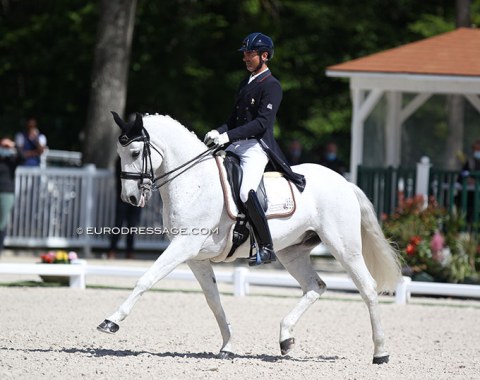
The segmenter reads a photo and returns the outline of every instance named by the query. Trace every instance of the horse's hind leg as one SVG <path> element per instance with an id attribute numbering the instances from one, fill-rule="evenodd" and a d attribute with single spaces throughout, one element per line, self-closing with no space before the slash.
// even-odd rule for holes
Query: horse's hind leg
<path id="1" fill-rule="evenodd" d="M 300 318 L 309 308 L 313 304 L 317 301 L 320 296 L 326 289 L 326 285 L 314 270 L 311 263 L 309 254 L 312 249 L 299 245 L 284 249 L 276 253 L 279 260 L 286 269 L 299 283 L 304 293 L 298 304 L 282 320 L 280 326 L 280 347 L 282 355 L 286 355 L 294 347 L 295 341 L 292 335 L 293 329 Z"/>
<path id="2" fill-rule="evenodd" d="M 349 275 L 356 286 L 369 311 L 372 330 L 372 336 L 374 344 L 374 353 L 373 364 L 380 364 L 388 362 L 389 356 L 385 349 L 384 338 L 384 333 L 380 322 L 380 318 L 378 310 L 378 298 L 375 281 L 371 275 L 365 263 L 362 253 L 362 242 L 359 230 L 357 234 L 352 233 L 342 239 L 338 239 L 341 235 L 332 233 L 322 238 L 322 240 L 327 246 L 332 254 L 342 265 Z M 348 231 L 348 225 L 344 227 Z M 331 238 L 334 236 L 338 237 L 335 239 Z M 355 231 L 352 227 L 350 231 Z"/>
<path id="3" fill-rule="evenodd" d="M 187 263 L 198 281 L 203 291 L 208 304 L 216 319 L 222 335 L 223 341 L 222 347 L 220 351 L 219 357 L 223 359 L 228 358 L 233 356 L 231 341 L 231 327 L 227 320 L 223 307 L 222 307 L 217 285 L 215 275 L 211 264 L 208 260 L 202 261 L 189 260 Z"/>
<path id="4" fill-rule="evenodd" d="M 359 291 L 362 298 L 366 304 L 369 311 L 372 330 L 372 336 L 374 344 L 374 351 L 373 364 L 380 364 L 387 363 L 389 359 L 389 356 L 385 348 L 385 342 L 384 333 L 380 322 L 380 318 L 378 308 L 378 298 L 375 281 L 368 270 L 362 255 L 359 254 L 347 259 L 340 260 Z"/>

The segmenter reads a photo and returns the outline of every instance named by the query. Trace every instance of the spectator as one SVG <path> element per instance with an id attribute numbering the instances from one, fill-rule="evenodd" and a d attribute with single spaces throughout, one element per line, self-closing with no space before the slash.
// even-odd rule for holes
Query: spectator
<path id="1" fill-rule="evenodd" d="M 5 137 L 0 139 L 0 256 L 3 249 L 3 245 L 7 230 L 7 225 L 9 221 L 11 212 L 14 202 L 15 168 L 24 160 L 20 150 L 11 139 Z"/>
<path id="2" fill-rule="evenodd" d="M 293 165 L 297 165 L 303 162 L 303 147 L 300 141 L 296 139 L 295 139 L 293 140 L 292 140 L 290 144 L 289 144 L 287 157 L 289 161 L 289 164 Z"/>
<path id="3" fill-rule="evenodd" d="M 466 214 L 467 220 L 470 224 L 473 220 L 473 215 L 475 196 L 475 189 L 474 191 L 475 179 L 471 175 L 472 172 L 480 172 L 480 140 L 476 140 L 472 145 L 472 149 L 471 154 L 467 159 L 464 164 L 462 168 L 461 174 L 458 181 L 462 184 L 465 177 L 466 177 L 467 193 L 467 205 Z M 461 192 L 457 198 L 457 204 L 461 207 Z"/>
<path id="4" fill-rule="evenodd" d="M 40 157 L 46 148 L 47 140 L 44 134 L 40 133 L 37 126 L 37 121 L 33 116 L 27 119 L 25 131 L 18 133 L 15 137 L 15 143 L 21 150 L 25 159 L 23 166 L 40 166 Z"/>
<path id="5" fill-rule="evenodd" d="M 462 168 L 462 172 L 468 172 L 467 175 L 471 172 L 476 171 L 480 171 L 480 140 L 476 140 L 472 145 L 472 150 L 471 154 L 467 159 L 464 164 Z M 472 180 L 471 178 L 472 182 L 473 184 L 473 178 Z"/>
<path id="6" fill-rule="evenodd" d="M 116 184 L 116 198 L 115 221 L 115 227 L 120 228 L 121 229 L 124 224 L 129 228 L 137 226 L 140 220 L 141 212 L 141 208 L 122 201 L 121 196 L 121 179 L 120 181 L 121 165 L 120 158 L 117 157 L 115 174 Z M 121 234 L 111 234 L 110 249 L 108 253 L 108 259 L 115 259 L 118 244 Z M 126 258 L 130 259 L 133 258 L 134 242 L 134 234 L 129 232 L 126 237 Z"/>
<path id="7" fill-rule="evenodd" d="M 326 145 L 324 152 L 321 159 L 320 164 L 329 168 L 335 171 L 343 176 L 346 171 L 346 166 L 343 160 L 340 159 L 337 154 L 339 149 L 335 143 L 331 142 Z"/>

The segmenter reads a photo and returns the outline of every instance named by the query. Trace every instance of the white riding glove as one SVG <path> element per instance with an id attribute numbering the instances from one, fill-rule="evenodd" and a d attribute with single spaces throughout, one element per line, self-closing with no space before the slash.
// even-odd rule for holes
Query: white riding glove
<path id="1" fill-rule="evenodd" d="M 218 137 L 214 138 L 214 143 L 218 146 L 222 146 L 226 144 L 230 141 L 227 133 L 225 132 L 221 134 Z"/>
<path id="2" fill-rule="evenodd" d="M 218 147 L 226 144 L 230 141 L 227 133 L 226 132 L 221 134 L 216 130 L 211 130 L 213 131 L 208 132 L 205 137 L 204 142 L 207 146 L 212 144 L 212 143 Z"/>
<path id="3" fill-rule="evenodd" d="M 214 129 L 210 131 L 205 135 L 204 142 L 207 146 L 212 145 L 210 144 L 214 143 L 214 139 L 219 137 L 218 136 L 220 135 L 218 131 Z"/>

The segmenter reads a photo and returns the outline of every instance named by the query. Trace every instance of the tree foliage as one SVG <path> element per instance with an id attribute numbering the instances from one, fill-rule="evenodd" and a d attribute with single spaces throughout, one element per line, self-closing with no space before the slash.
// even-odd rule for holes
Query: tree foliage
<path id="1" fill-rule="evenodd" d="M 222 123 L 229 114 L 238 83 L 246 73 L 238 49 L 244 36 L 253 31 L 261 31 L 272 36 L 277 50 L 269 67 L 281 81 L 284 89 L 284 99 L 279 113 L 277 135 L 284 146 L 292 137 L 302 141 L 313 159 L 321 144 L 332 138 L 339 142 L 344 156 L 348 156 L 350 132 L 350 101 L 348 84 L 344 81 L 325 77 L 325 70 L 328 66 L 416 40 L 454 28 L 455 3 L 447 0 L 402 0 L 394 1 L 372 0 L 365 2 L 350 0 L 322 1 L 308 0 L 180 0 L 172 1 L 143 0 L 138 3 L 130 67 L 126 114 L 133 112 L 168 113 L 201 135 Z M 1 129 L 11 133 L 21 127 L 21 119 L 28 114 L 36 114 L 52 148 L 81 150 L 82 141 L 78 138 L 85 127 L 99 2 L 74 0 L 60 2 L 51 0 L 38 2 L 6 0 L 0 3 L 0 115 Z M 480 0 L 472 0 L 473 23 L 479 23 Z"/>

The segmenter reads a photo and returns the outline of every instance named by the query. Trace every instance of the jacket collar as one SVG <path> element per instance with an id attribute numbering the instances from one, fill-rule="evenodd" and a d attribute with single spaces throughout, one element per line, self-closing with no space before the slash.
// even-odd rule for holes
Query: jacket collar
<path id="1" fill-rule="evenodd" d="M 261 73 L 256 75 L 254 79 L 250 81 L 250 77 L 248 80 L 250 83 L 250 84 L 257 81 L 261 81 L 263 79 L 267 76 L 269 76 L 265 74 L 271 74 L 270 69 L 268 67 Z"/>
<path id="2" fill-rule="evenodd" d="M 272 74 L 270 70 L 266 71 L 268 72 L 263 73 L 258 77 L 256 79 L 257 82 L 262 82 L 267 78 L 271 76 Z"/>
<path id="3" fill-rule="evenodd" d="M 243 84 L 240 89 L 238 95 L 237 99 L 240 98 L 244 91 L 249 90 L 251 90 L 256 87 L 266 79 L 273 74 L 271 72 L 270 70 L 267 70 L 263 72 L 250 83 L 248 83 L 248 77 L 244 80 Z"/>

